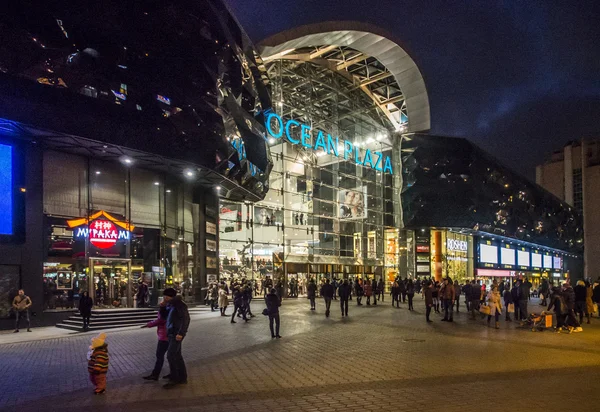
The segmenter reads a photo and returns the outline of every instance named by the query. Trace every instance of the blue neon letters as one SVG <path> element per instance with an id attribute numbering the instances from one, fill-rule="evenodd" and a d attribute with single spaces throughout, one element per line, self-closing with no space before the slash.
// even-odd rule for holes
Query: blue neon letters
<path id="1" fill-rule="evenodd" d="M 272 138 L 279 139 L 285 135 L 286 140 L 295 145 L 301 144 L 302 146 L 315 150 L 322 149 L 325 153 L 339 157 L 341 154 L 345 160 L 353 158 L 356 164 L 365 166 L 386 173 L 393 174 L 393 170 L 391 160 L 389 156 L 385 156 L 380 152 L 371 152 L 370 148 L 363 151 L 348 140 L 343 140 L 343 150 L 339 147 L 340 139 L 324 133 L 323 131 L 319 130 L 315 137 L 311 132 L 312 128 L 295 120 L 291 119 L 286 122 L 276 113 L 270 112 L 267 117 L 265 125 L 267 132 Z M 294 138 L 292 135 L 293 128 L 300 128 L 299 139 Z M 273 125 L 276 121 L 277 125 Z"/>

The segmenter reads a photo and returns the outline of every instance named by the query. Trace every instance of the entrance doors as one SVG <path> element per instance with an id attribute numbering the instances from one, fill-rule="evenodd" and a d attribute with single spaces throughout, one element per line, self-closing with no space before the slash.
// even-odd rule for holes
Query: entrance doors
<path id="1" fill-rule="evenodd" d="M 133 302 L 131 278 L 131 259 L 126 259 L 90 258 L 89 264 L 90 278 L 92 280 L 89 285 L 89 294 L 94 301 L 94 306 L 100 308 L 114 308 L 133 307 Z"/>

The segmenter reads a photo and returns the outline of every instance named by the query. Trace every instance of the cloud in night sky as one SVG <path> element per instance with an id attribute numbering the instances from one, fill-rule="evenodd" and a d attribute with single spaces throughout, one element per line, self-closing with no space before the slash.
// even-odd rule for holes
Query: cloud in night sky
<path id="1" fill-rule="evenodd" d="M 425 0 L 378 0 L 367 3 L 363 0 L 334 1 L 330 0 L 265 0 L 258 2 L 243 0 L 226 0 L 254 42 L 299 25 L 331 20 L 353 20 L 374 24 L 394 34 L 420 67 L 429 93 L 432 119 L 432 133 L 468 138 L 520 172 L 530 177 L 534 176 L 534 166 L 568 141 L 580 138 L 600 138 L 600 23 L 600 1 L 486 1 L 456 0 L 452 2 Z"/>

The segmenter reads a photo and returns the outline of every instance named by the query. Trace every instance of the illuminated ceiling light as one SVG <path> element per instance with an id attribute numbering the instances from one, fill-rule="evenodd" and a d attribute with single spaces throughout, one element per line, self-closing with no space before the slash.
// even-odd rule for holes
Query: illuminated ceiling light
<path id="1" fill-rule="evenodd" d="M 270 144 L 275 144 L 276 140 L 274 138 L 270 138 L 269 141 Z"/>
<path id="2" fill-rule="evenodd" d="M 217 186 L 214 188 L 218 191 L 221 190 L 221 186 Z"/>
<path id="3" fill-rule="evenodd" d="M 125 156 L 121 158 L 121 160 L 125 165 L 129 165 L 133 164 L 133 160 L 129 157 Z"/>
<path id="4" fill-rule="evenodd" d="M 100 175 L 102 173 L 99 171 L 95 171 L 96 176 L 97 175 Z"/>
<path id="5" fill-rule="evenodd" d="M 158 182 L 154 182 L 155 187 L 156 186 L 159 186 L 161 184 Z"/>
<path id="6" fill-rule="evenodd" d="M 166 193 L 171 193 L 171 191 L 172 190 L 168 189 L 167 188 Z"/>
<path id="7" fill-rule="evenodd" d="M 366 141 L 367 144 L 369 144 L 373 142 L 375 140 L 371 137 L 369 137 Z"/>
<path id="8" fill-rule="evenodd" d="M 186 169 L 184 172 L 184 174 L 186 177 L 191 179 L 191 178 L 195 177 L 195 173 L 194 171 L 190 169 Z"/>
<path id="9" fill-rule="evenodd" d="M 278 104 L 281 108 L 283 106 L 284 102 L 282 101 L 278 101 Z"/>

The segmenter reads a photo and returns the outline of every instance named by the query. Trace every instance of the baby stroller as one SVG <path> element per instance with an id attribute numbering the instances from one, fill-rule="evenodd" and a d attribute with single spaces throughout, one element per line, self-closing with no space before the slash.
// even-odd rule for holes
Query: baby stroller
<path id="1" fill-rule="evenodd" d="M 539 314 L 532 313 L 528 316 L 526 320 L 522 321 L 521 322 L 520 326 L 524 328 L 529 328 L 533 332 L 539 331 L 543 331 L 546 329 L 551 329 L 553 325 L 553 320 L 552 313 L 544 311 Z"/>

